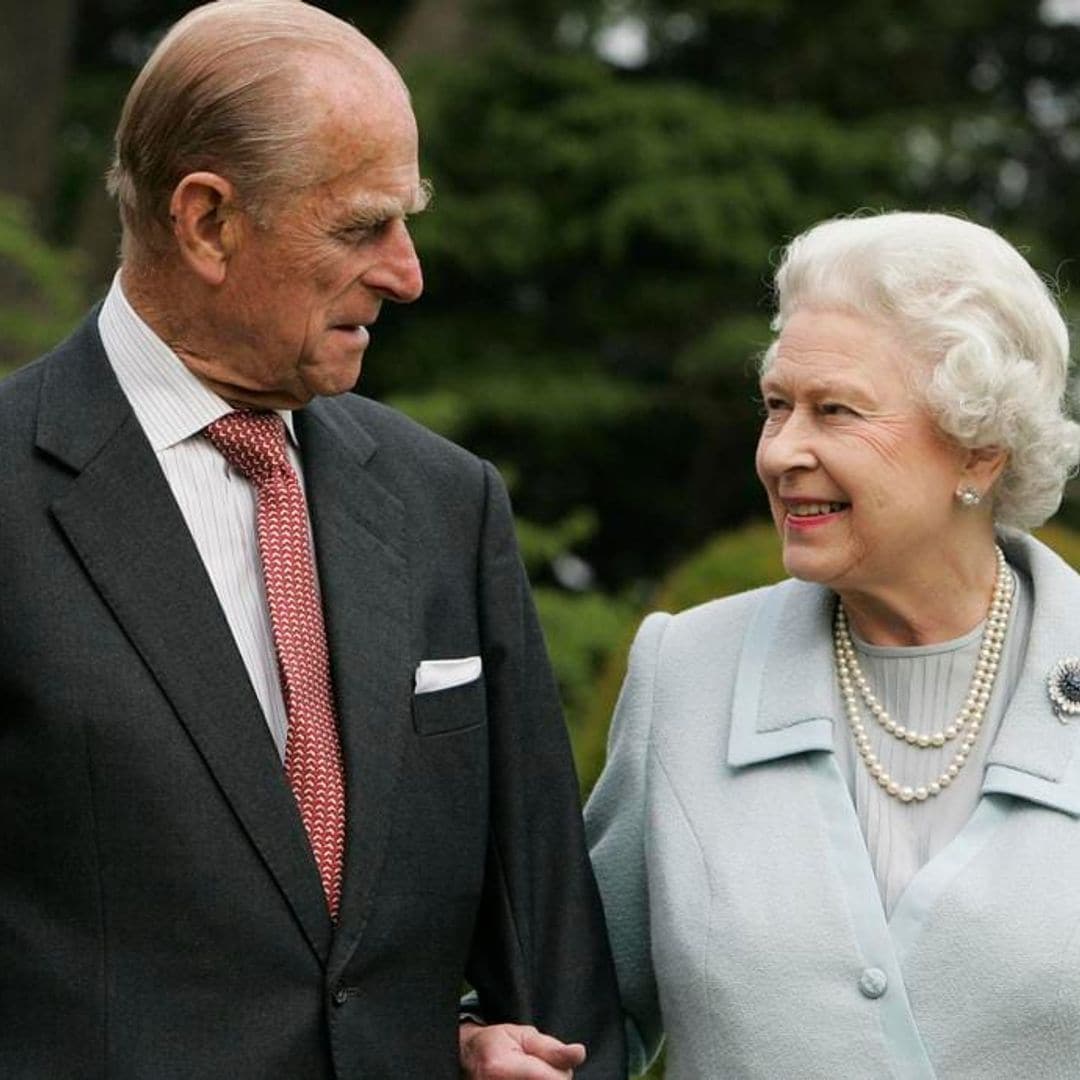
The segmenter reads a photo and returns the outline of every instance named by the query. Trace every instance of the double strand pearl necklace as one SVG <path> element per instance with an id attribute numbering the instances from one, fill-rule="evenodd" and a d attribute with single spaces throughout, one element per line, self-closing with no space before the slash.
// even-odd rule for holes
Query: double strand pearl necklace
<path id="1" fill-rule="evenodd" d="M 1011 612 L 1015 582 L 1000 548 L 996 547 L 996 575 L 991 603 L 984 627 L 975 667 L 965 702 L 951 723 L 936 732 L 921 732 L 897 723 L 888 713 L 873 693 L 859 665 L 842 603 L 838 600 L 834 619 L 834 652 L 839 684 L 847 717 L 860 757 L 872 776 L 887 794 L 907 803 L 924 801 L 939 794 L 952 783 L 966 763 L 980 730 L 997 675 L 1001 652 Z M 939 748 L 959 737 L 959 747 L 945 770 L 928 784 L 916 786 L 905 784 L 890 776 L 875 753 L 860 715 L 859 700 L 860 695 L 870 713 L 885 732 L 919 749 Z"/>

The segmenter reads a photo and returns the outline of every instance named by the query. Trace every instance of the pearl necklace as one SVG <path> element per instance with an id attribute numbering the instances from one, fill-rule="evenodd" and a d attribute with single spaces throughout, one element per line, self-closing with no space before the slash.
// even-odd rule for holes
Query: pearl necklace
<path id="1" fill-rule="evenodd" d="M 966 700 L 953 721 L 940 730 L 924 733 L 895 722 L 874 695 L 860 667 L 848 627 L 848 621 L 841 602 L 837 601 L 834 624 L 834 654 L 840 688 L 848 721 L 860 756 L 871 775 L 887 794 L 907 803 L 924 801 L 939 794 L 952 783 L 966 763 L 981 727 L 997 674 L 1001 652 L 1011 612 L 1014 589 L 1014 580 L 1000 548 L 995 547 L 997 566 L 992 598 Z M 860 696 L 871 714 L 886 733 L 919 749 L 938 748 L 957 738 L 961 739 L 959 747 L 946 769 L 931 782 L 916 786 L 904 784 L 890 776 L 875 753 L 861 717 L 858 700 Z"/>

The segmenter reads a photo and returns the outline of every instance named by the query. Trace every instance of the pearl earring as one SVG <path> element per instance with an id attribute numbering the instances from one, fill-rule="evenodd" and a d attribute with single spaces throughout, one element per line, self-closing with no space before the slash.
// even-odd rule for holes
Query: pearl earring
<path id="1" fill-rule="evenodd" d="M 972 508 L 978 506 L 982 500 L 982 496 L 978 490 L 971 486 L 962 486 L 956 492 L 956 497 L 963 507 Z"/>

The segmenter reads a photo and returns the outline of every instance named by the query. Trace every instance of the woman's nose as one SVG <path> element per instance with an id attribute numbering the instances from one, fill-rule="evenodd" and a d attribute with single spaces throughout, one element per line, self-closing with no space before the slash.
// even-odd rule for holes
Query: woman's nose
<path id="1" fill-rule="evenodd" d="M 812 425 L 799 410 L 793 410 L 776 432 L 763 436 L 760 457 L 761 464 L 770 475 L 778 476 L 793 469 L 811 469 L 817 464 Z"/>

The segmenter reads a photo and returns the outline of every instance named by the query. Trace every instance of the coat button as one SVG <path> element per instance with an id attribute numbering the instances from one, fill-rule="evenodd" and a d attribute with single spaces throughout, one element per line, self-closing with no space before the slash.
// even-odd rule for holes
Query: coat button
<path id="1" fill-rule="evenodd" d="M 880 969 L 875 967 L 871 967 L 863 970 L 858 983 L 859 989 L 864 996 L 871 999 L 879 998 L 886 992 L 888 981 L 886 974 Z"/>
<path id="2" fill-rule="evenodd" d="M 344 1005 L 348 1001 L 349 993 L 347 988 L 343 987 L 339 987 L 333 992 L 332 999 L 335 1005 L 340 1006 Z"/>

